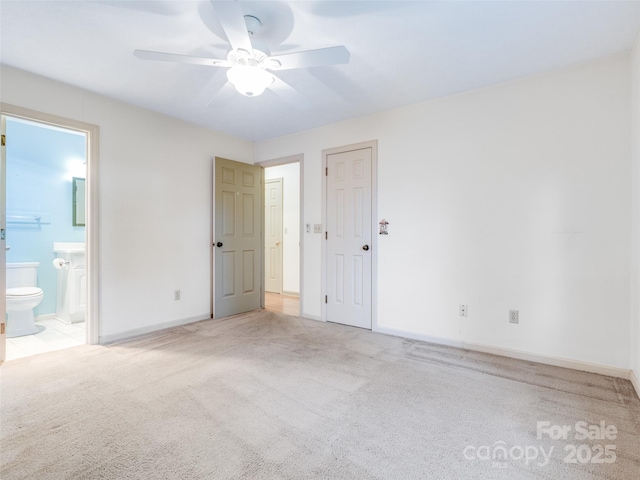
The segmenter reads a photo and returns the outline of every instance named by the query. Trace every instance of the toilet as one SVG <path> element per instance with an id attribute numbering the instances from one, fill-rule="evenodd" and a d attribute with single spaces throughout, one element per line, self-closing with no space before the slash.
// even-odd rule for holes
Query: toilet
<path id="1" fill-rule="evenodd" d="M 39 264 L 38 262 L 24 262 L 20 263 L 6 263 L 6 302 L 7 320 L 6 337 L 15 337 L 34 334 L 39 331 L 35 323 L 33 310 L 42 300 L 44 296 L 42 289 L 37 287 L 37 271 Z"/>

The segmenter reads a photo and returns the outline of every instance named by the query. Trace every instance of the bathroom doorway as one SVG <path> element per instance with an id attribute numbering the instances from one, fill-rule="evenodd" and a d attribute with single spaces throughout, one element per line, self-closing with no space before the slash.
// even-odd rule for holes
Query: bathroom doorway
<path id="1" fill-rule="evenodd" d="M 3 149 L 3 192 L 6 202 L 3 210 L 6 234 L 5 248 L 2 253 L 7 288 L 20 287 L 17 295 L 13 289 L 6 293 L 5 332 L 4 345 L 5 361 L 88 343 L 97 343 L 97 316 L 91 313 L 97 308 L 90 295 L 97 287 L 91 259 L 98 254 L 91 249 L 91 237 L 97 238 L 97 230 L 93 224 L 96 192 L 89 191 L 96 178 L 92 178 L 91 171 L 97 164 L 97 127 L 2 104 L 3 135 L 6 140 Z M 12 309 L 22 301 L 25 287 L 31 288 L 28 293 L 42 298 L 32 307 L 33 323 L 30 330 L 12 328 L 11 318 L 22 318 L 22 314 L 12 317 Z"/>
<path id="2" fill-rule="evenodd" d="M 302 257 L 302 202 L 303 156 L 299 155 L 260 163 L 265 173 L 265 234 L 264 243 L 265 249 L 264 262 L 265 309 L 297 316 L 301 315 Z"/>

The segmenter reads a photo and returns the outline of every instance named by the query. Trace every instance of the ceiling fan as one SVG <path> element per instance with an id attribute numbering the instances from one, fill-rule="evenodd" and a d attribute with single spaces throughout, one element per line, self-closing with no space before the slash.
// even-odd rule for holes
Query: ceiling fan
<path id="1" fill-rule="evenodd" d="M 290 86 L 270 72 L 281 70 L 345 64 L 349 62 L 350 54 L 344 45 L 276 55 L 272 56 L 266 47 L 252 37 L 262 24 L 257 17 L 243 14 L 240 4 L 236 1 L 210 1 L 226 35 L 231 47 L 226 60 L 144 50 L 135 50 L 134 55 L 140 59 L 229 68 L 226 77 L 239 93 L 249 97 L 259 96 L 266 88 L 277 86 L 280 93 L 294 93 L 299 96 Z"/>

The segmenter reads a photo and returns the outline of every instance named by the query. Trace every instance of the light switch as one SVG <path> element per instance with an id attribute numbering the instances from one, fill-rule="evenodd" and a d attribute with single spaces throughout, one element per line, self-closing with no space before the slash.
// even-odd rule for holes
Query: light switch
<path id="1" fill-rule="evenodd" d="M 314 224 L 314 233 L 322 233 L 322 224 Z"/>

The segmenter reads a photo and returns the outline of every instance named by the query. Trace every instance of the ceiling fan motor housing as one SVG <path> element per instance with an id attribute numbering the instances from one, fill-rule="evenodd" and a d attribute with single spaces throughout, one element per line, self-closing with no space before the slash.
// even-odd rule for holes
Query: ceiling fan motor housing
<path id="1" fill-rule="evenodd" d="M 261 28 L 261 22 L 257 17 L 250 15 L 245 15 L 244 18 L 248 33 L 252 36 Z"/>
<path id="2" fill-rule="evenodd" d="M 248 66 L 257 66 L 255 67 L 263 66 L 264 62 L 269 58 L 267 54 L 260 50 L 255 49 L 251 52 L 241 49 L 236 50 L 231 50 L 228 54 L 227 58 L 233 65 Z"/>

